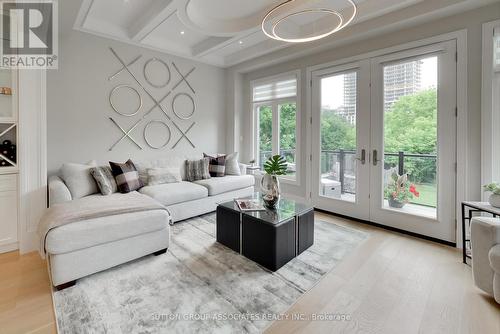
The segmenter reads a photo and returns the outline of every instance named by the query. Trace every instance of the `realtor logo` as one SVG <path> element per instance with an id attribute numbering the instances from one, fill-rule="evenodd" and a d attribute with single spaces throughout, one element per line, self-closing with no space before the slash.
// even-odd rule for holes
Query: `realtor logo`
<path id="1" fill-rule="evenodd" d="M 53 0 L 33 1 L 19 0 L 17 1 L 5 1 L 1 2 L 2 17 L 2 53 L 1 66 L 17 68 L 57 68 L 57 2 Z"/>

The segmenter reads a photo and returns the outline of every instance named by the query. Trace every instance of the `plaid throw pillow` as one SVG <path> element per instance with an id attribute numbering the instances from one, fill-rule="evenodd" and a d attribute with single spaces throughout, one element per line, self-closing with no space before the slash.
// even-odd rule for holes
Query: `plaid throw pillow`
<path id="1" fill-rule="evenodd" d="M 211 177 L 223 177 L 225 174 L 225 170 L 226 156 L 224 155 L 220 155 L 216 157 L 211 156 L 204 153 L 204 158 L 208 158 L 209 160 L 209 172 Z"/>
<path id="2" fill-rule="evenodd" d="M 211 177 L 209 173 L 209 162 L 208 157 L 200 160 L 186 160 L 186 179 L 191 182 L 204 179 L 210 179 Z"/>
<path id="3" fill-rule="evenodd" d="M 116 181 L 118 189 L 121 193 L 128 193 L 132 191 L 138 190 L 144 186 L 142 182 L 139 178 L 139 175 L 135 166 L 130 159 L 128 161 L 122 164 L 121 163 L 109 162 L 112 171 Z"/>

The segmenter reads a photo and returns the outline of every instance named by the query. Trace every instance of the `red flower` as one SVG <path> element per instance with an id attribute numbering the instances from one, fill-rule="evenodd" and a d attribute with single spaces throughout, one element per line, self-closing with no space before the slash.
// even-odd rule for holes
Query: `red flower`
<path id="1" fill-rule="evenodd" d="M 415 185 L 411 184 L 409 188 L 409 191 L 414 194 L 416 193 L 416 189 Z"/>
<path id="2" fill-rule="evenodd" d="M 415 191 L 414 194 L 416 197 L 419 197 L 419 192 L 417 191 Z"/>

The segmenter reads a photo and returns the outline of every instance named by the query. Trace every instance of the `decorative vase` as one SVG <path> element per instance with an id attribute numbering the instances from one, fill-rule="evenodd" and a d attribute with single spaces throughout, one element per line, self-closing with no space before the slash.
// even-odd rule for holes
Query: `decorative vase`
<path id="1" fill-rule="evenodd" d="M 391 197 L 389 197 L 388 202 L 389 202 L 389 206 L 395 208 L 402 208 L 404 207 L 406 203 L 402 202 L 399 201 Z"/>
<path id="2" fill-rule="evenodd" d="M 279 180 L 276 175 L 264 174 L 261 180 L 261 188 L 263 201 L 265 206 L 271 209 L 274 209 L 278 203 L 280 198 L 280 189 Z"/>
<path id="3" fill-rule="evenodd" d="M 500 195 L 498 194 L 491 194 L 489 198 L 489 202 L 491 206 L 498 208 L 500 208 Z"/>

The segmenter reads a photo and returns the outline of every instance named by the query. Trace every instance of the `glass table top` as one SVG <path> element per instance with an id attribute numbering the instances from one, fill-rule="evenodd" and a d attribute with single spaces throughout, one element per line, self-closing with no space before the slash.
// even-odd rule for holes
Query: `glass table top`
<path id="1" fill-rule="evenodd" d="M 289 199 L 285 198 L 282 196 L 276 208 L 272 210 L 266 208 L 266 211 L 248 211 L 244 212 L 240 210 L 238 206 L 234 200 L 219 204 L 220 206 L 240 212 L 244 215 L 250 216 L 272 225 L 277 225 L 294 217 L 305 212 L 312 210 L 312 206 Z M 252 196 L 244 197 L 237 199 L 258 199 L 262 201 L 261 193 L 256 193 Z"/>

